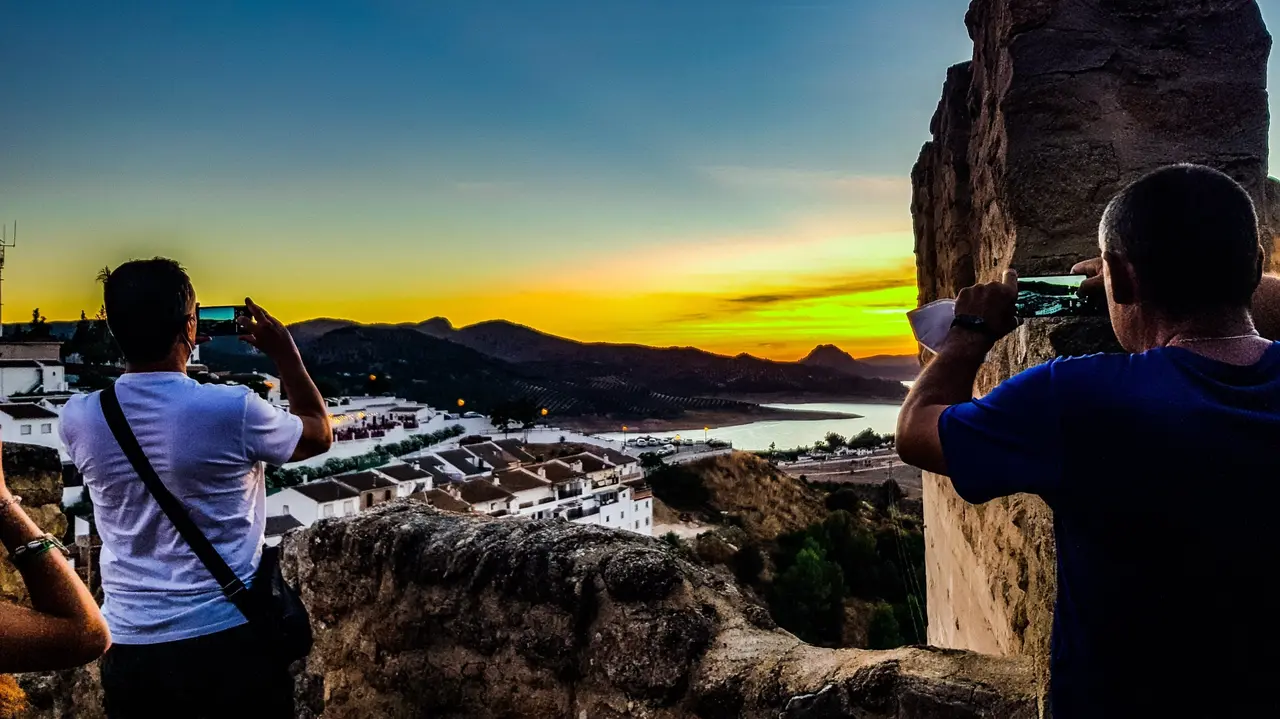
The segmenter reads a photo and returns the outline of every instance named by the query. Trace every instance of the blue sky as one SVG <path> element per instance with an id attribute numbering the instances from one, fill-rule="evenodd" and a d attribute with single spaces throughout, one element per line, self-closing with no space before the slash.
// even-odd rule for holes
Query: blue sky
<path id="1" fill-rule="evenodd" d="M 908 174 L 927 132 L 946 68 L 971 54 L 959 0 L 474 2 L 378 0 L 364 2 L 74 3 L 11 3 L 0 28 L 0 218 L 18 219 L 23 243 L 10 254 L 4 285 L 6 318 L 26 317 L 37 304 L 51 318 L 97 308 L 96 269 L 136 256 L 166 253 L 187 263 L 205 302 L 228 302 L 250 293 L 289 321 L 317 315 L 404 322 L 443 314 L 462 324 L 500 316 L 582 339 L 689 344 L 787 357 L 818 341 L 837 341 L 865 353 L 903 348 L 911 245 Z M 793 298 L 794 304 L 743 302 L 768 296 Z M 898 277 L 890 288 L 873 278 Z"/>

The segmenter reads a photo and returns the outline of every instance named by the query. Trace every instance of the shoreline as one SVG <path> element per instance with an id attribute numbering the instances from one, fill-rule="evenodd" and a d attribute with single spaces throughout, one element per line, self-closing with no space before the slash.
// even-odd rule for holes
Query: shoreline
<path id="1" fill-rule="evenodd" d="M 730 400 L 758 405 L 791 404 L 823 404 L 842 403 L 884 405 L 901 405 L 905 400 L 905 395 L 902 399 L 879 398 L 871 398 L 855 396 L 827 395 L 800 393 L 774 393 L 772 394 L 748 394 L 707 396 L 707 398 Z"/>
<path id="2" fill-rule="evenodd" d="M 593 434 L 621 432 L 624 425 L 628 427 L 628 434 L 634 433 L 638 435 L 679 430 L 687 430 L 701 426 L 717 429 L 747 425 L 764 421 L 808 421 L 860 419 L 864 416 L 850 413 L 820 411 L 790 410 L 758 406 L 755 411 L 690 411 L 677 418 L 618 419 L 601 417 L 587 417 L 565 418 L 557 422 L 567 428 Z"/>

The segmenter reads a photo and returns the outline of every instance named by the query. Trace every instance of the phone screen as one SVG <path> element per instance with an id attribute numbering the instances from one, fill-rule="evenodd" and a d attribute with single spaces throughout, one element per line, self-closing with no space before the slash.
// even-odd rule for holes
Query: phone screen
<path id="1" fill-rule="evenodd" d="M 1018 279 L 1018 293 L 1016 301 L 1016 315 L 1023 318 L 1106 316 L 1107 311 L 1105 302 L 1101 297 L 1081 296 L 1079 289 L 1086 277 L 1082 275 L 1065 275 L 1061 276 L 1031 277 Z"/>
<path id="2" fill-rule="evenodd" d="M 237 320 L 242 317 L 248 316 L 247 308 L 243 305 L 237 306 L 198 306 L 197 311 L 197 334 L 201 336 L 214 337 L 239 335 L 241 331 Z"/>

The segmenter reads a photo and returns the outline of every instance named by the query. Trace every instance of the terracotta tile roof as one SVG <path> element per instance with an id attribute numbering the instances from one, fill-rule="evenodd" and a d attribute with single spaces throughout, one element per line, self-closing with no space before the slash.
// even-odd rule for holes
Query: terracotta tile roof
<path id="1" fill-rule="evenodd" d="M 508 500 L 514 497 L 511 493 L 499 487 L 490 481 L 483 479 L 474 479 L 461 483 L 460 488 L 461 499 L 471 505 L 487 502 Z"/>
<path id="2" fill-rule="evenodd" d="M 461 513 L 468 513 L 472 510 L 468 504 L 439 489 L 433 489 L 423 492 L 417 492 L 411 495 L 410 498 L 424 501 L 436 508 L 445 511 Z"/>
<path id="3" fill-rule="evenodd" d="M 506 452 L 503 448 L 492 442 L 487 442 L 467 446 L 467 450 L 487 462 L 490 466 L 500 469 L 519 464 L 519 459 Z"/>
<path id="4" fill-rule="evenodd" d="M 509 439 L 495 440 L 492 442 L 500 447 L 509 454 L 521 462 L 532 462 L 536 461 L 536 457 L 530 453 L 524 448 L 524 444 L 518 439 Z"/>
<path id="5" fill-rule="evenodd" d="M 278 516 L 270 516 L 266 518 L 265 527 L 265 535 L 269 537 L 280 536 L 292 529 L 302 527 L 302 523 L 291 515 L 287 514 Z"/>
<path id="6" fill-rule="evenodd" d="M 450 476 L 441 466 L 429 464 L 422 462 L 417 463 L 418 468 L 430 475 L 437 485 L 450 482 L 455 481 L 454 477 Z"/>
<path id="7" fill-rule="evenodd" d="M 614 466 L 591 453 L 580 453 L 575 455 L 560 458 L 560 460 L 568 464 L 572 465 L 576 462 L 582 462 L 583 473 L 590 473 L 602 471 L 613 468 Z"/>
<path id="8" fill-rule="evenodd" d="M 359 496 L 358 492 L 350 487 L 332 480 L 321 480 L 295 486 L 291 488 L 318 503 L 323 503 L 340 499 L 355 498 Z"/>
<path id="9" fill-rule="evenodd" d="M 0 411 L 15 419 L 24 420 L 57 419 L 59 415 L 51 410 L 36 404 L 18 403 L 11 403 L 7 404 L 0 404 Z"/>
<path id="10" fill-rule="evenodd" d="M 502 488 L 512 492 L 541 488 L 550 487 L 552 482 L 539 476 L 535 473 L 522 468 L 515 468 L 494 473 L 495 477 Z"/>
<path id="11" fill-rule="evenodd" d="M 636 463 L 640 462 L 637 458 L 614 449 L 605 447 L 597 447 L 592 450 L 592 453 L 602 457 L 613 464 L 618 465 L 623 465 Z"/>
<path id="12" fill-rule="evenodd" d="M 486 470 L 479 467 L 479 461 L 476 457 L 466 450 L 462 449 L 455 449 L 442 451 L 437 453 L 438 456 L 462 472 L 467 476 L 471 476 L 484 473 Z"/>
<path id="13" fill-rule="evenodd" d="M 373 472 L 366 471 L 352 474 L 341 475 L 334 477 L 335 480 L 361 492 L 384 488 L 392 488 L 396 486 L 394 482 Z"/>
<path id="14" fill-rule="evenodd" d="M 559 460 L 553 460 L 543 463 L 529 466 L 525 468 L 530 471 L 546 478 L 554 483 L 558 483 L 580 478 L 582 474 L 574 470 L 567 464 Z"/>

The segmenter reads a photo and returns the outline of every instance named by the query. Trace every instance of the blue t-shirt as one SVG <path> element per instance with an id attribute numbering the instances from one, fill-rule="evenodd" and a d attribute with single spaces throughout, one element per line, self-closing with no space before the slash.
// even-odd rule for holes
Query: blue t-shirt
<path id="1" fill-rule="evenodd" d="M 1057 550 L 1057 589 L 1051 661 L 1054 718 L 1122 716 L 1228 716 L 1223 708 L 1249 702 L 1251 713 L 1275 708 L 1280 669 L 1275 591 L 1271 582 L 1280 554 L 1280 344 L 1273 344 L 1257 364 L 1245 367 L 1224 364 L 1173 346 L 1135 355 L 1102 355 L 1056 360 L 1018 374 L 982 398 L 948 408 L 940 418 L 939 431 L 952 484 L 963 499 L 976 504 L 1020 492 L 1040 495 L 1053 510 Z"/>

